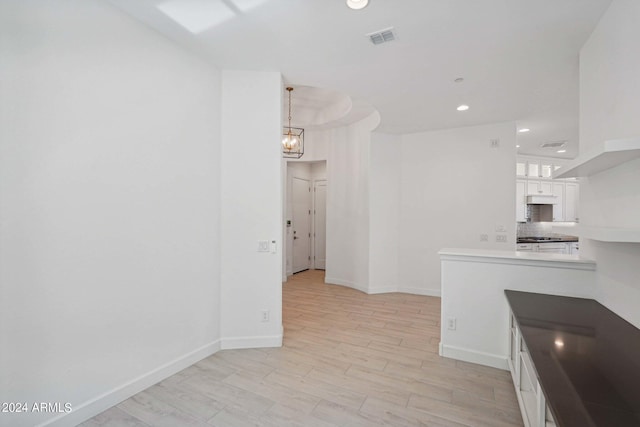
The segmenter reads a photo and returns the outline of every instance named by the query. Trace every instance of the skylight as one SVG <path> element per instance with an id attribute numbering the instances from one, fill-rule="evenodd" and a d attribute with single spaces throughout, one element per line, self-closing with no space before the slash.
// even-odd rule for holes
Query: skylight
<path id="1" fill-rule="evenodd" d="M 170 0 L 157 5 L 158 9 L 171 19 L 192 33 L 197 34 L 214 27 L 226 21 L 231 19 L 235 16 L 235 12 L 220 0 Z"/>

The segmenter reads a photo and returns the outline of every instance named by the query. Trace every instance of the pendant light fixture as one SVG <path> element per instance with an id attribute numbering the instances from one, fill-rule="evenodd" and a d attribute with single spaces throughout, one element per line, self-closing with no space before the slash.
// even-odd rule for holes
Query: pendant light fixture
<path id="1" fill-rule="evenodd" d="M 287 87 L 288 95 L 288 126 L 284 128 L 282 144 L 283 148 L 283 157 L 288 158 L 301 158 L 304 153 L 304 129 L 300 128 L 295 128 L 291 126 L 291 94 L 294 89 L 291 87 Z"/>

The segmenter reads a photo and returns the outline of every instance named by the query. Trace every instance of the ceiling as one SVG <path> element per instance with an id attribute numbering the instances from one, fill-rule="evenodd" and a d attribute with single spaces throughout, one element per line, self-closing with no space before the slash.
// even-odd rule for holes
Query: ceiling
<path id="1" fill-rule="evenodd" d="M 362 114 L 367 105 L 378 110 L 381 117 L 380 132 L 407 133 L 515 120 L 519 128 L 530 128 L 531 132 L 517 135 L 520 154 L 541 155 L 572 158 L 577 155 L 578 131 L 578 72 L 579 50 L 612 0 L 371 0 L 367 7 L 358 11 L 349 9 L 342 0 L 107 0 L 177 43 L 206 57 L 220 68 L 281 71 L 288 86 L 324 89 L 329 92 L 317 91 L 319 105 L 335 104 L 340 94 L 346 95 Z M 166 10 L 175 7 L 201 20 L 191 32 L 162 12 L 158 6 Z M 365 34 L 394 27 L 396 41 L 373 45 Z M 540 149 L 540 144 L 552 141 L 567 141 L 566 153 L 558 154 L 556 149 Z M 459 112 L 455 108 L 461 104 L 470 105 L 469 111 Z M 207 15 L 214 20 L 201 22 Z M 305 100 L 308 108 L 314 100 Z M 455 83 L 460 76 L 464 81 Z"/>

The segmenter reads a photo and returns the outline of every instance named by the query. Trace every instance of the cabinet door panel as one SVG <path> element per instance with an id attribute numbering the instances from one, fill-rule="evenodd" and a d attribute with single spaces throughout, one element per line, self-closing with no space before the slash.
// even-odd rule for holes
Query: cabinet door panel
<path id="1" fill-rule="evenodd" d="M 538 252 L 549 253 L 555 253 L 564 254 L 568 253 L 568 249 L 566 243 L 539 243 L 538 246 Z"/>
<path id="2" fill-rule="evenodd" d="M 527 183 L 527 195 L 536 195 L 541 194 L 542 191 L 541 182 L 536 180 L 528 180 Z"/>
<path id="3" fill-rule="evenodd" d="M 565 189 L 565 184 L 562 182 L 554 182 L 553 185 L 552 193 L 557 199 L 556 201 L 557 203 L 553 205 L 553 221 L 565 221 L 564 205 L 565 201 L 565 195 L 564 197 Z"/>
<path id="4" fill-rule="evenodd" d="M 530 195 L 541 195 L 539 194 L 551 195 L 553 191 L 552 188 L 553 181 L 531 180 L 527 180 L 527 194 Z"/>
<path id="5" fill-rule="evenodd" d="M 572 182 L 567 182 L 565 188 L 565 221 L 579 221 L 578 209 L 579 193 L 579 187 L 578 183 Z"/>
<path id="6" fill-rule="evenodd" d="M 546 194 L 549 195 L 553 193 L 553 183 L 550 181 L 541 181 L 540 184 L 540 188 L 542 192 L 542 194 Z"/>
<path id="7" fill-rule="evenodd" d="M 516 222 L 526 222 L 526 190 L 527 184 L 526 180 L 516 180 Z"/>

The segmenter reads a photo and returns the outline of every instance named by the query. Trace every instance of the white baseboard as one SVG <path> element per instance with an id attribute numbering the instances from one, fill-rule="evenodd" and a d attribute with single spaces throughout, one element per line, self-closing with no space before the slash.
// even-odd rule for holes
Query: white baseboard
<path id="1" fill-rule="evenodd" d="M 221 349 L 221 340 L 216 340 L 150 371 L 99 396 L 73 407 L 73 411 L 56 417 L 41 423 L 36 427 L 60 427 L 75 426 L 102 412 L 157 383 L 207 357 Z"/>
<path id="2" fill-rule="evenodd" d="M 388 286 L 390 287 L 381 287 L 373 288 L 369 289 L 368 294 L 377 294 L 388 293 L 399 292 L 397 288 L 392 286 Z"/>
<path id="3" fill-rule="evenodd" d="M 360 291 L 366 293 L 368 293 L 368 288 L 365 286 L 360 285 L 350 281 L 331 277 L 325 277 L 325 283 L 339 285 L 349 287 Z"/>
<path id="4" fill-rule="evenodd" d="M 396 292 L 401 292 L 419 295 L 441 297 L 441 291 L 438 287 L 438 289 L 414 288 L 416 287 L 399 287 Z"/>
<path id="5" fill-rule="evenodd" d="M 439 353 L 441 356 L 463 361 L 473 363 L 505 370 L 509 370 L 507 359 L 509 358 L 505 356 L 481 352 L 448 345 L 439 344 Z"/>
<path id="6" fill-rule="evenodd" d="M 281 347 L 283 340 L 283 334 L 282 331 L 279 335 L 269 336 L 247 337 L 241 337 L 223 338 L 221 341 L 221 349 L 225 350 L 234 349 L 260 348 L 277 347 Z"/>
<path id="7" fill-rule="evenodd" d="M 379 294 L 384 293 L 399 292 L 420 295 L 440 297 L 441 296 L 441 292 L 440 288 L 435 289 L 431 289 L 408 287 L 396 287 L 392 286 L 371 288 L 358 284 L 354 282 L 332 277 L 325 277 L 325 283 L 339 285 L 349 287 L 363 292 L 369 294 Z"/>

